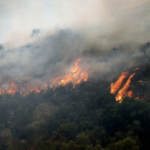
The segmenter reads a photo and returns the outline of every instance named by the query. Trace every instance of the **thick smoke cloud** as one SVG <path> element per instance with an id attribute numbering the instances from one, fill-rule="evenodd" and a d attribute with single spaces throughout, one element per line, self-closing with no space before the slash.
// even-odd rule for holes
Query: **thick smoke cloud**
<path id="1" fill-rule="evenodd" d="M 109 42 L 119 43 L 124 41 L 124 43 L 130 41 L 135 42 L 135 37 L 137 42 L 145 42 L 149 37 L 147 30 L 149 29 L 150 14 L 149 16 L 150 3 L 149 0 L 131 0 L 133 1 L 125 0 L 105 0 L 98 0 L 90 1 L 82 0 L 82 2 L 78 0 L 71 0 L 73 1 L 65 0 L 54 0 L 37 0 L 35 6 L 35 0 L 24 0 L 20 1 L 16 0 L 9 2 L 2 0 L 0 3 L 1 17 L 0 15 L 1 23 L 0 33 L 1 31 L 0 40 L 1 43 L 5 42 L 9 42 L 15 46 L 17 46 L 28 41 L 28 36 L 30 36 L 30 33 L 33 28 L 43 28 L 48 30 L 51 29 L 53 30 L 55 27 L 64 28 L 69 28 L 73 30 L 75 29 L 81 32 L 86 32 L 91 36 L 97 34 L 97 36 L 103 36 L 103 42 L 107 42 L 109 39 Z"/>
<path id="2" fill-rule="evenodd" d="M 0 51 L 4 48 L 1 44 L 0 46 Z"/>
<path id="3" fill-rule="evenodd" d="M 143 53 L 140 48 L 142 46 L 138 44 L 137 45 L 133 44 L 122 45 L 118 46 L 118 49 L 106 49 L 105 45 L 98 46 L 100 44 L 95 44 L 91 38 L 87 37 L 83 34 L 66 29 L 64 30 L 59 30 L 54 33 L 53 34 L 40 39 L 36 42 L 25 45 L 21 47 L 9 50 L 4 52 L 0 54 L 0 75 L 3 81 L 7 81 L 5 80 L 11 79 L 16 82 L 21 82 L 23 79 L 29 82 L 30 81 L 38 83 L 42 80 L 46 81 L 50 78 L 52 79 L 62 75 L 66 74 L 74 64 L 77 57 L 82 57 L 83 62 L 86 61 L 89 66 L 89 70 L 94 72 L 98 72 L 98 77 L 102 80 L 104 76 L 112 79 L 114 77 L 122 72 L 146 63 L 148 59 L 143 60 L 145 57 Z"/>
<path id="4" fill-rule="evenodd" d="M 103 1 L 97 0 L 88 2 L 84 0 L 82 2 L 76 1 L 71 2 L 67 0 L 63 1 L 56 0 L 55 2 L 51 3 L 55 7 L 53 19 L 56 17 L 59 21 L 63 28 L 65 23 L 68 24 L 66 29 L 57 29 L 48 35 L 40 38 L 33 42 L 11 49 L 7 48 L 5 51 L 0 53 L 0 76 L 5 80 L 10 78 L 18 82 L 23 79 L 30 80 L 37 82 L 51 78 L 67 73 L 70 68 L 73 64 L 77 57 L 82 57 L 82 59 L 88 62 L 90 71 L 98 72 L 99 77 L 102 78 L 107 76 L 112 78 L 123 71 L 145 64 L 148 60 L 141 49 L 143 45 L 150 41 L 150 36 L 148 32 L 150 28 L 149 21 L 150 23 L 150 2 L 146 0 L 141 1 L 139 0 L 134 1 L 124 0 L 123 1 L 117 0 L 112 1 L 110 0 Z M 47 5 L 47 1 L 44 1 L 43 5 L 40 7 L 39 14 L 45 7 L 44 3 Z M 28 35 L 30 38 L 30 33 L 33 28 L 31 25 L 32 29 L 26 27 L 25 31 L 30 30 Z M 7 39 L 11 42 L 14 42 L 12 35 Z M 32 9 L 26 14 L 22 11 L 26 19 Z M 34 18 L 35 13 L 31 13 L 31 18 Z M 20 34 L 16 34 L 15 37 L 21 38 Z M 17 33 L 24 31 L 20 28 Z M 29 7 L 30 3 L 26 3 L 26 7 Z M 42 25 L 46 23 L 42 24 L 35 23 L 34 25 Z M 14 23 L 14 27 L 16 27 L 17 23 Z M 36 33 L 32 31 L 32 36 Z M 55 16 L 60 16 L 59 19 Z M 16 13 L 19 10 L 15 10 Z M 28 20 L 29 24 L 31 20 Z M 39 19 L 38 22 L 42 22 Z M 41 4 L 39 0 L 39 5 Z"/>

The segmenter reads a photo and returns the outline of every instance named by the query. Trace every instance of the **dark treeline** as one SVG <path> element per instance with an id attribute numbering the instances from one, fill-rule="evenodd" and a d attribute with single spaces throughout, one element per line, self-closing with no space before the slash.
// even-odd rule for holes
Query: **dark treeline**
<path id="1" fill-rule="evenodd" d="M 133 98 L 126 97 L 121 104 L 115 101 L 115 96 L 110 94 L 108 89 L 104 89 L 100 83 L 84 82 L 73 89 L 71 83 L 64 87 L 62 86 L 55 89 L 49 89 L 45 92 L 42 90 L 40 94 L 32 93 L 24 97 L 17 93 L 12 97 L 9 95 L 4 95 L 0 96 L 0 150 L 149 150 L 150 148 L 150 99 L 144 100 L 136 100 Z"/>

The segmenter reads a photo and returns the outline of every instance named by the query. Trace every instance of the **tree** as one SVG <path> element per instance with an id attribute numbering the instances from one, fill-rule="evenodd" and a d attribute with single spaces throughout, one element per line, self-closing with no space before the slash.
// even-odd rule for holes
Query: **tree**
<path id="1" fill-rule="evenodd" d="M 135 140 L 130 137 L 128 137 L 126 138 L 115 143 L 115 144 L 110 146 L 110 149 L 113 150 L 140 150 L 138 145 L 137 144 Z"/>

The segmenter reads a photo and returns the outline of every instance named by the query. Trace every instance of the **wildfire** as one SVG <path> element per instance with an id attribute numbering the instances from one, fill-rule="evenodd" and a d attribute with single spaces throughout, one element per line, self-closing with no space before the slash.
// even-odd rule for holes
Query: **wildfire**
<path id="1" fill-rule="evenodd" d="M 133 96 L 133 92 L 131 91 L 127 91 L 130 85 L 132 77 L 133 78 L 135 74 L 136 73 L 132 73 L 129 77 L 125 84 L 124 85 L 119 91 L 118 94 L 117 92 L 120 87 L 122 84 L 124 79 L 127 78 L 128 74 L 128 72 L 123 72 L 125 73 L 122 73 L 118 80 L 116 82 L 112 83 L 111 84 L 110 89 L 110 93 L 115 94 L 116 92 L 117 94 L 115 98 L 116 98 L 116 101 L 119 101 L 121 103 L 124 97 L 129 96 L 127 97 L 131 97 Z M 135 69 L 134 70 L 134 71 L 138 70 L 141 68 L 137 68 Z"/>
<path id="2" fill-rule="evenodd" d="M 17 92 L 24 96 L 34 91 L 34 92 L 38 93 L 42 90 L 44 90 L 48 88 L 49 87 L 53 87 L 60 86 L 60 85 L 64 86 L 70 82 L 74 85 L 72 86 L 75 87 L 75 86 L 83 81 L 87 81 L 88 80 L 88 76 L 89 72 L 88 71 L 87 72 L 88 68 L 86 63 L 86 69 L 82 69 L 84 68 L 78 66 L 78 62 L 81 61 L 81 58 L 78 58 L 75 62 L 74 67 L 71 68 L 68 74 L 52 79 L 48 79 L 48 81 L 40 83 L 41 84 L 29 83 L 30 82 L 25 83 L 23 79 L 24 84 L 23 82 L 22 84 L 24 85 L 18 85 L 20 84 L 16 83 L 11 79 L 8 80 L 8 82 L 4 83 L 1 82 L 2 81 L 0 78 L 0 91 L 0 95 L 8 93 L 9 94 L 13 95 Z"/>
<path id="3" fill-rule="evenodd" d="M 71 69 L 67 75 L 60 77 L 57 78 L 52 80 L 53 85 L 61 85 L 65 86 L 67 83 L 72 82 L 74 88 L 76 86 L 74 85 L 81 83 L 81 81 L 87 81 L 88 77 L 88 75 L 87 71 L 82 71 L 82 68 L 78 66 L 78 62 L 81 61 L 81 58 L 78 58 L 75 62 L 75 66 L 72 68 Z"/>
<path id="4" fill-rule="evenodd" d="M 134 77 L 135 73 L 132 74 L 132 76 L 131 74 L 129 78 L 121 90 L 120 89 L 116 97 L 116 101 L 118 101 L 122 102 L 123 98 L 126 96 L 132 97 L 133 93 L 132 95 L 132 91 L 126 92 L 129 87 L 130 83 L 131 83 L 131 79 Z"/>
<path id="5" fill-rule="evenodd" d="M 133 96 L 133 92 L 132 91 L 128 91 L 127 94 L 128 97 L 132 97 Z"/>
<path id="6" fill-rule="evenodd" d="M 123 82 L 124 79 L 128 76 L 128 72 L 123 72 L 125 73 L 122 73 L 118 80 L 116 82 L 112 83 L 111 84 L 111 88 L 110 93 L 115 94 L 120 87 Z"/>

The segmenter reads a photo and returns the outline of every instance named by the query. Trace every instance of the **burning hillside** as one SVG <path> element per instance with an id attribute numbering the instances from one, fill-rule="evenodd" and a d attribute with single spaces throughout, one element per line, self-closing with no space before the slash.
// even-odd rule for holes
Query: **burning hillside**
<path id="1" fill-rule="evenodd" d="M 130 74 L 130 76 L 125 84 L 121 90 L 120 89 L 116 97 L 116 101 L 118 101 L 122 102 L 123 98 L 126 96 L 132 97 L 133 94 L 132 91 L 128 91 L 127 93 L 127 89 L 128 89 L 131 82 L 131 80 L 135 74 L 134 72 L 131 76 Z"/>
<path id="2" fill-rule="evenodd" d="M 21 84 L 17 83 L 16 83 L 11 79 L 9 79 L 7 83 L 4 83 L 1 78 L 0 83 L 0 94 L 9 94 L 13 95 L 17 92 L 21 93 L 20 94 L 25 96 L 26 95 L 32 92 L 34 92 L 39 93 L 42 89 L 45 90 L 49 87 L 51 87 L 55 88 L 56 86 L 60 86 L 60 85 L 64 86 L 70 82 L 74 85 L 72 86 L 75 87 L 75 85 L 81 83 L 83 81 L 87 81 L 88 79 L 88 67 L 86 63 L 84 63 L 84 68 L 83 68 L 78 65 L 79 61 L 81 61 L 81 58 L 77 58 L 74 65 L 66 75 L 61 76 L 51 79 L 51 78 L 49 79 L 45 82 L 41 81 L 39 84 L 27 82 L 24 79 L 23 82 Z"/>
<path id="3" fill-rule="evenodd" d="M 124 79 L 127 78 L 128 74 L 128 72 L 126 72 L 122 73 L 122 74 L 116 82 L 112 83 L 111 82 L 111 86 L 110 93 L 115 94 L 118 90 L 123 82 Z"/>
<path id="4" fill-rule="evenodd" d="M 121 103 L 124 97 L 129 96 L 127 97 L 132 97 L 133 95 L 133 91 L 129 90 L 131 91 L 128 91 L 129 85 L 130 87 L 131 80 L 135 75 L 137 73 L 132 73 L 128 78 L 129 73 L 130 72 L 126 72 L 122 73 L 118 80 L 115 82 L 111 83 L 110 89 L 110 93 L 115 94 L 116 94 L 116 101 L 119 101 Z M 124 79 L 126 79 L 128 77 L 127 81 L 126 82 L 122 87 L 122 85 L 124 81 Z M 134 71 L 136 71 L 140 69 L 141 68 L 138 68 L 134 69 Z"/>
<path id="5" fill-rule="evenodd" d="M 44 90 L 44 91 L 48 89 L 48 87 L 55 89 L 56 87 L 61 85 L 64 86 L 71 82 L 73 86 L 74 89 L 76 85 L 79 84 L 84 81 L 87 81 L 89 77 L 89 75 L 92 71 L 89 70 L 89 67 L 87 63 L 82 60 L 82 58 L 77 58 L 75 62 L 73 67 L 65 74 L 60 76 L 56 74 L 53 78 L 51 77 L 46 80 L 42 80 L 39 82 L 38 83 L 34 82 L 30 82 L 26 79 L 24 79 L 20 82 L 16 82 L 12 79 L 8 79 L 5 83 L 1 77 L 0 82 L 0 95 L 5 94 L 11 94 L 12 96 L 17 92 L 24 96 L 32 92 L 39 93 L 42 91 L 40 90 Z M 129 76 L 129 72 L 123 72 L 116 82 L 112 82 L 110 88 L 110 93 L 116 95 L 116 101 L 122 102 L 123 98 L 127 96 L 132 97 L 133 95 L 133 91 L 129 90 L 128 92 L 129 85 L 130 87 L 131 80 L 135 75 L 137 73 L 133 73 Z M 128 77 L 128 78 L 125 84 L 123 86 L 124 81 L 127 77 Z M 133 70 L 136 71 L 140 69 L 141 68 L 137 68 Z M 81 62 L 82 65 L 78 64 Z"/>
<path id="6" fill-rule="evenodd" d="M 109 50 L 109 47 L 100 47 L 96 44 L 93 46 L 90 39 L 83 38 L 78 34 L 73 33 L 75 32 L 68 31 L 62 30 L 64 31 L 59 31 L 51 35 L 40 41 L 30 44 L 24 45 L 24 46 L 9 50 L 8 51 L 4 49 L 0 52 L 0 90 L 0 94 L 9 94 L 13 95 L 17 92 L 24 96 L 32 92 L 38 93 L 42 90 L 46 90 L 49 87 L 54 88 L 61 85 L 64 86 L 70 82 L 75 86 L 83 81 L 87 81 L 89 79 L 89 75 L 94 80 L 99 80 L 108 83 L 107 88 L 108 88 L 111 81 L 118 76 L 118 72 L 124 72 L 115 83 L 111 83 L 111 89 L 110 93 L 114 94 L 118 93 L 116 100 L 121 101 L 126 95 L 131 96 L 133 92 L 126 92 L 132 79 L 134 75 L 130 76 L 128 82 L 124 85 L 125 87 L 119 92 L 120 89 L 126 78 L 128 77 L 129 73 L 125 71 L 135 68 L 137 68 L 133 71 L 137 71 L 140 69 L 136 66 L 141 66 L 146 63 L 147 63 L 147 59 L 142 59 L 145 58 L 138 44 L 136 47 L 139 50 L 133 51 L 132 46 L 126 47 L 127 46 L 118 47 L 118 49 Z M 131 51 L 126 50 L 131 48 Z M 75 62 L 72 61 L 77 58 Z M 74 66 L 72 65 L 74 62 Z M 87 62 L 86 64 L 85 59 Z"/>

